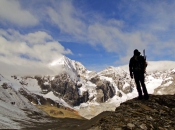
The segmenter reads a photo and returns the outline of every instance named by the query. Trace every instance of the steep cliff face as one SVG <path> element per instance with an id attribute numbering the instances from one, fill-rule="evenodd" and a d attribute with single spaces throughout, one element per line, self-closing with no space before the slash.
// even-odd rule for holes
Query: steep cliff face
<path id="1" fill-rule="evenodd" d="M 43 77 L 35 76 L 38 82 L 38 84 L 41 88 L 42 93 L 45 94 L 49 93 L 51 90 L 54 94 L 54 95 L 59 97 L 63 99 L 71 105 L 73 106 L 77 106 L 81 103 L 87 102 L 89 99 L 89 95 L 91 94 L 87 91 L 83 91 L 81 95 L 80 96 L 79 89 L 80 87 L 81 89 L 81 85 L 73 81 L 72 80 L 69 76 L 69 75 L 65 73 L 55 76 L 51 81 L 50 77 L 46 77 L 46 76 Z M 95 77 L 91 79 L 92 83 L 93 83 L 96 85 L 96 89 L 93 91 L 97 91 L 96 101 L 100 103 L 102 103 L 113 97 L 115 94 L 115 89 L 113 85 L 108 81 L 99 79 L 95 79 L 97 78 Z M 102 95 L 100 99 L 99 97 L 101 94 L 100 93 L 100 89 L 102 93 Z M 92 98 L 91 99 L 92 101 Z"/>
<path id="2" fill-rule="evenodd" d="M 107 81 L 113 82 L 114 82 L 114 83 L 120 91 L 117 92 L 118 94 L 121 91 L 122 92 L 126 94 L 131 93 L 134 87 L 134 83 L 130 78 L 129 74 L 125 71 L 119 67 L 113 67 L 111 66 L 102 71 L 97 74 L 101 77 L 105 77 L 103 78 L 107 77 L 105 78 L 109 80 Z"/>
<path id="3" fill-rule="evenodd" d="M 73 106 L 81 105 L 79 104 L 81 103 L 89 101 L 88 92 L 83 92 L 83 93 L 81 96 L 79 93 L 79 88 L 81 85 L 74 81 L 72 79 L 67 73 L 63 73 L 63 74 L 58 75 L 53 78 L 54 77 L 46 76 L 43 77 L 39 76 L 35 76 L 35 80 L 36 78 L 43 94 L 46 94 L 50 92 L 53 92 L 54 95 L 58 97 L 63 99 L 64 100 L 69 104 Z"/>
<path id="4" fill-rule="evenodd" d="M 96 101 L 101 103 L 106 101 L 111 98 L 115 95 L 115 89 L 113 85 L 113 83 L 112 85 L 109 81 L 103 80 L 102 80 L 97 76 L 92 78 L 91 79 L 90 81 L 95 84 L 96 84 L 97 88 L 96 86 L 97 94 L 97 99 Z"/>
<path id="5" fill-rule="evenodd" d="M 119 68 L 115 69 L 114 67 L 110 67 L 99 73 L 92 72 L 87 70 L 81 63 L 68 59 L 70 58 L 62 57 L 61 59 L 54 63 L 54 66 L 63 66 L 64 72 L 55 76 L 35 76 L 36 81 L 37 80 L 43 94 L 46 94 L 52 91 L 54 95 L 65 100 L 68 103 L 73 106 L 77 106 L 83 103 L 94 101 L 101 103 L 105 102 L 109 99 L 115 96 L 117 90 L 119 94 L 120 92 L 115 87 L 116 84 L 120 84 L 121 81 L 123 86 L 125 83 L 126 82 L 121 80 L 126 77 L 127 73 L 123 71 L 123 70 Z M 126 87 L 120 86 L 122 92 L 129 93 L 130 88 L 130 84 Z M 105 77 L 109 78 L 111 80 L 106 80 Z M 97 94 L 92 94 L 92 91 Z M 74 77 L 71 76 L 74 75 Z M 119 95 L 122 96 L 122 94 Z M 88 83 L 91 82 L 90 84 Z"/>
<path id="6" fill-rule="evenodd" d="M 51 86 L 52 90 L 56 96 L 61 97 L 67 102 L 71 104 L 72 105 L 77 105 L 78 103 L 78 99 L 79 97 L 78 92 L 78 88 L 74 82 L 69 78 L 67 74 L 63 74 L 58 76 L 57 76 L 54 78 L 55 79 L 51 81 Z"/>

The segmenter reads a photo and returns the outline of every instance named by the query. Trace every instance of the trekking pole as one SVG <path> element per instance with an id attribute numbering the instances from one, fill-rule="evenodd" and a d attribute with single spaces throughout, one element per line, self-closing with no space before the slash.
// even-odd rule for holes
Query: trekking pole
<path id="1" fill-rule="evenodd" d="M 146 60 L 145 50 L 145 48 L 143 51 L 143 55 L 146 62 Z"/>
<path id="2" fill-rule="evenodd" d="M 145 61 L 144 70 L 145 75 L 146 73 L 146 68 L 148 64 L 146 60 L 145 49 L 143 51 L 143 56 Z"/>

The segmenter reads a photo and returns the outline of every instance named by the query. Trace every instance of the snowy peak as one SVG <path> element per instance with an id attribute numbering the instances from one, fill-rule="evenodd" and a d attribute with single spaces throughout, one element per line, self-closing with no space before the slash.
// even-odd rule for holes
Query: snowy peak
<path id="1" fill-rule="evenodd" d="M 98 73 L 100 74 L 107 73 L 105 74 L 111 73 L 120 74 L 125 72 L 122 68 L 118 67 L 115 67 L 112 66 L 108 67 L 102 71 Z"/>
<path id="2" fill-rule="evenodd" d="M 76 70 L 75 61 L 72 60 L 64 56 L 62 56 L 62 57 L 56 60 L 49 64 L 49 65 L 53 67 L 56 66 L 62 66 L 62 68 L 70 69 L 75 70 Z"/>
<path id="3" fill-rule="evenodd" d="M 49 67 L 52 68 L 57 68 L 62 70 L 64 72 L 62 73 L 66 73 L 72 78 L 70 79 L 77 80 L 78 78 L 79 77 L 87 77 L 87 75 L 88 75 L 90 71 L 87 70 L 82 64 L 82 63 L 72 60 L 65 56 L 63 56 L 58 59 L 49 64 Z"/>
<path id="4" fill-rule="evenodd" d="M 67 69 L 71 69 L 75 71 L 76 70 L 75 61 L 72 60 L 65 56 L 63 56 L 58 59 L 49 64 L 51 66 L 62 66 L 62 67 Z"/>
<path id="5" fill-rule="evenodd" d="M 127 73 L 128 72 L 125 72 L 122 68 L 118 67 L 115 67 L 111 66 L 98 73 L 99 76 L 103 76 L 108 77 L 115 79 L 117 78 L 115 77 L 126 77 Z"/>

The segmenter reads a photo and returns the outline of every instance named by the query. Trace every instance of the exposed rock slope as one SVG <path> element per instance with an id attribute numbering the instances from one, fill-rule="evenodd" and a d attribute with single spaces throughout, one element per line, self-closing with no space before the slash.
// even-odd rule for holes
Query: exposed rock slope
<path id="1" fill-rule="evenodd" d="M 154 94 L 160 94 L 158 95 L 167 94 L 175 94 L 175 72 L 174 71 L 170 71 L 172 72 L 169 72 L 163 80 L 163 81 L 159 87 L 154 90 Z"/>
<path id="2" fill-rule="evenodd" d="M 87 122 L 81 126 L 81 129 L 98 130 L 157 130 L 174 130 L 175 126 L 175 99 L 175 95 L 150 95 L 150 99 L 148 100 L 139 100 L 136 98 L 127 101 L 123 103 L 118 107 L 116 108 L 115 112 L 105 112 L 93 118 L 88 122 Z"/>

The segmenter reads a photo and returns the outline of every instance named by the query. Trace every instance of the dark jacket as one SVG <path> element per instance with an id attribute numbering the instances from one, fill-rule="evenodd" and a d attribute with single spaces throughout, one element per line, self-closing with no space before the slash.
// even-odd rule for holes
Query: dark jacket
<path id="1" fill-rule="evenodd" d="M 141 56 L 135 56 L 135 55 L 130 59 L 129 66 L 130 75 L 133 73 L 139 72 L 140 73 L 144 73 L 145 69 L 145 61 L 144 57 L 140 55 Z"/>

